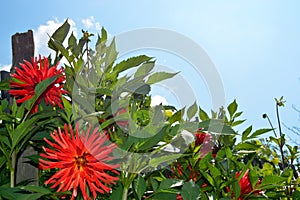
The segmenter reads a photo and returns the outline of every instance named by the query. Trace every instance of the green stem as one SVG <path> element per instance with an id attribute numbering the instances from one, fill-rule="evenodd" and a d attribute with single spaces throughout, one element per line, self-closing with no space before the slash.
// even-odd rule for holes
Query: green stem
<path id="1" fill-rule="evenodd" d="M 279 146 L 281 155 L 282 163 L 283 170 L 285 167 L 285 162 L 284 158 L 283 145 L 284 147 L 283 142 L 282 131 L 281 126 L 279 114 L 279 110 L 278 108 L 279 106 L 277 102 L 276 105 L 276 112 L 278 125 L 280 138 L 280 144 Z"/>
<path id="2" fill-rule="evenodd" d="M 128 192 L 128 187 L 125 187 L 124 185 L 122 196 L 122 200 L 127 200 Z"/>
<path id="3" fill-rule="evenodd" d="M 10 173 L 10 182 L 11 180 L 10 184 L 11 188 L 15 187 L 15 172 L 17 157 L 16 151 L 13 151 L 11 159 L 13 160 L 11 160 Z"/>

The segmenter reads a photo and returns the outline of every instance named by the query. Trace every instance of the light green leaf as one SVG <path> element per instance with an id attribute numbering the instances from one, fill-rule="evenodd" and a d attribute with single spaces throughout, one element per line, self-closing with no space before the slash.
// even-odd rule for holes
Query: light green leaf
<path id="1" fill-rule="evenodd" d="M 150 85 L 153 84 L 157 83 L 164 80 L 174 77 L 174 76 L 179 73 L 176 73 L 160 72 L 155 72 L 157 73 L 152 73 L 154 74 L 150 75 L 146 83 Z"/>
<path id="2" fill-rule="evenodd" d="M 119 73 L 131 68 L 136 67 L 140 65 L 144 62 L 148 61 L 152 58 L 145 55 L 139 55 L 141 56 L 132 57 L 126 60 L 119 63 L 115 66 L 113 70 L 115 73 Z"/>
<path id="3" fill-rule="evenodd" d="M 192 117 L 194 117 L 197 112 L 198 109 L 196 101 L 195 100 L 194 104 L 189 107 L 187 111 L 187 116 L 190 121 Z"/>
<path id="4" fill-rule="evenodd" d="M 260 129 L 254 132 L 249 138 L 256 138 L 256 137 L 268 132 L 274 130 L 270 128 L 263 128 L 265 129 Z"/>
<path id="5" fill-rule="evenodd" d="M 232 118 L 234 114 L 237 110 L 238 105 L 237 104 L 235 99 L 227 108 L 229 112 L 230 116 L 230 118 Z"/>
<path id="6" fill-rule="evenodd" d="M 199 109 L 199 116 L 202 121 L 209 120 L 210 119 L 207 113 L 202 109 L 201 108 L 200 106 Z"/>

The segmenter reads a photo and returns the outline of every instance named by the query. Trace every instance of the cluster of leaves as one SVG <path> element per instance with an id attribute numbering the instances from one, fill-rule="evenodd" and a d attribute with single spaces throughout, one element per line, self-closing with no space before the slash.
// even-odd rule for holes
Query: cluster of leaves
<path id="1" fill-rule="evenodd" d="M 64 90 L 68 91 L 68 96 L 62 100 L 64 109 L 49 107 L 43 101 L 39 107 L 39 111 L 33 115 L 30 111 L 37 100 L 54 80 L 50 78 L 38 84 L 35 89 L 35 94 L 33 98 L 19 105 L 13 99 L 1 101 L 0 112 L 0 170 L 0 198 L 9 199 L 57 199 L 70 196 L 70 192 L 58 193 L 42 184 L 54 171 L 41 171 L 39 177 L 41 186 L 33 186 L 28 182 L 19 183 L 16 187 L 14 174 L 17 159 L 27 146 L 32 146 L 37 152 L 41 152 L 44 137 L 50 139 L 49 132 L 58 127 L 62 127 L 64 123 L 73 124 L 79 121 L 83 127 L 88 124 L 100 124 L 102 130 L 106 130 L 111 141 L 116 143 L 118 147 L 113 154 L 120 164 L 120 180 L 110 194 L 99 195 L 99 199 L 233 199 L 265 198 L 278 199 L 300 199 L 300 193 L 298 171 L 298 148 L 286 144 L 284 134 L 271 136 L 267 139 L 261 139 L 266 132 L 274 131 L 274 127 L 253 131 L 251 126 L 240 133 L 234 129 L 245 121 L 238 118 L 242 115 L 235 100 L 226 109 L 222 108 L 217 112 L 211 111 L 210 115 L 195 103 L 187 108 L 177 109 L 171 106 L 165 106 L 159 105 L 151 108 L 151 85 L 177 75 L 165 72 L 152 72 L 155 66 L 153 58 L 143 55 L 138 56 L 116 63 L 118 54 L 116 48 L 115 39 L 109 41 L 105 29 L 97 37 L 97 41 L 93 50 L 90 46 L 91 39 L 94 35 L 84 31 L 82 36 L 78 41 L 73 33 L 69 34 L 70 26 L 67 21 L 50 38 L 48 45 L 57 55 L 52 60 L 54 64 L 61 61 L 65 69 L 66 81 Z M 196 145 L 194 139 L 198 129 L 209 135 L 211 146 L 207 150 L 204 143 Z M 240 181 L 249 170 L 250 192 L 244 193 Z M 34 155 L 29 158 L 36 167 L 38 163 L 38 156 Z M 8 90 L 9 84 L 1 84 L 3 90 Z M 279 100 L 277 106 L 283 101 Z"/>

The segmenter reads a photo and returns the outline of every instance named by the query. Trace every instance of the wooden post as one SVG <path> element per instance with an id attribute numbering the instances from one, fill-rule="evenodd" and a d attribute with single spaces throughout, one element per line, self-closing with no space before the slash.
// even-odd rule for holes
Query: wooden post
<path id="1" fill-rule="evenodd" d="M 12 36 L 12 66 L 11 70 L 12 74 L 14 71 L 14 67 L 19 67 L 19 63 L 22 62 L 23 64 L 23 60 L 26 60 L 31 61 L 31 59 L 34 55 L 34 45 L 33 34 L 32 30 L 28 30 L 27 32 L 23 33 L 16 33 L 16 34 Z"/>
<path id="2" fill-rule="evenodd" d="M 11 73 L 15 73 L 15 67 L 20 67 L 19 64 L 21 62 L 23 63 L 24 59 L 30 61 L 31 59 L 34 55 L 34 47 L 33 32 L 30 30 L 26 31 L 28 32 L 22 33 L 16 33 L 16 34 L 12 36 L 12 64 Z M 17 184 L 23 181 L 29 180 L 33 181 L 32 184 L 37 185 L 38 185 L 38 169 L 28 163 L 29 159 L 25 157 L 36 154 L 38 153 L 31 147 L 29 147 L 25 149 L 25 150 L 20 156 L 17 162 L 16 175 L 16 182 Z"/>
<path id="3" fill-rule="evenodd" d="M 0 70 L 0 75 L 1 81 L 3 81 L 9 78 L 10 77 L 10 73 L 6 71 L 2 70 L 1 72 Z M 8 91 L 4 90 L 1 90 L 1 99 L 9 99 L 9 95 Z"/>

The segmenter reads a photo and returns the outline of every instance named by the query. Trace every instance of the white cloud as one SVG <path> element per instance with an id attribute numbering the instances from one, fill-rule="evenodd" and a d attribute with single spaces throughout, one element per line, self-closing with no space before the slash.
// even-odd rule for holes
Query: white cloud
<path id="1" fill-rule="evenodd" d="M 90 16 L 89 18 L 83 19 L 81 21 L 85 27 L 85 28 L 93 30 L 93 29 L 97 31 L 97 32 L 101 30 L 101 26 L 100 23 L 95 20 L 94 16 Z"/>
<path id="2" fill-rule="evenodd" d="M 151 100 L 151 107 L 162 104 L 163 105 L 168 105 L 168 103 L 166 99 L 166 98 L 163 97 L 158 95 L 156 95 L 152 97 Z"/>
<path id="3" fill-rule="evenodd" d="M 8 71 L 9 72 L 11 68 L 11 65 L 1 65 L 0 63 L 0 71 L 5 70 L 3 71 Z"/>

